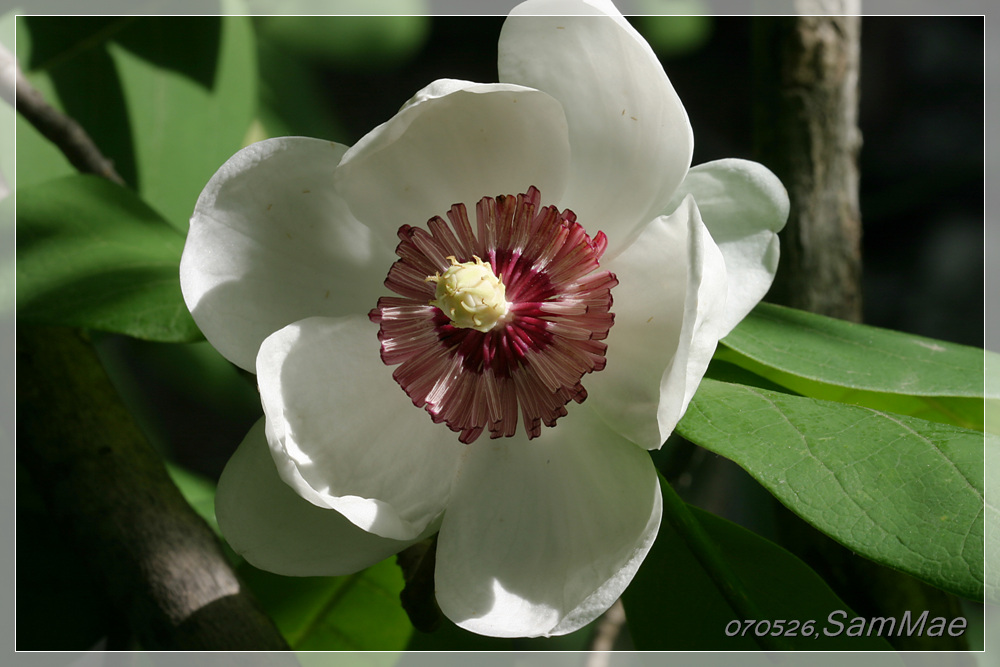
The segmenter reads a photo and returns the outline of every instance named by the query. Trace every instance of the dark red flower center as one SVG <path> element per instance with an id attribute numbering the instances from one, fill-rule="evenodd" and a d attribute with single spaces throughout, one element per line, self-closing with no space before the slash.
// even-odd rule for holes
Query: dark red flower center
<path id="1" fill-rule="evenodd" d="M 591 240 L 570 209 L 560 212 L 553 206 L 539 207 L 540 192 L 534 187 L 519 196 L 484 197 L 477 204 L 475 233 L 463 204 L 455 204 L 448 213 L 448 222 L 438 216 L 428 221 L 428 230 L 405 225 L 399 229 L 398 260 L 392 266 L 384 284 L 399 296 L 382 297 L 368 317 L 380 325 L 381 357 L 386 365 L 399 365 L 392 375 L 417 407 L 424 407 L 436 423 L 445 422 L 466 443 L 471 443 L 487 428 L 493 438 L 515 435 L 520 410 L 529 439 L 539 436 L 542 424 L 553 427 L 571 399 L 581 403 L 588 396 L 580 381 L 584 374 L 604 369 L 606 345 L 603 341 L 613 323 L 611 290 L 618 282 L 613 274 L 598 267 L 608 241 L 602 231 Z"/>

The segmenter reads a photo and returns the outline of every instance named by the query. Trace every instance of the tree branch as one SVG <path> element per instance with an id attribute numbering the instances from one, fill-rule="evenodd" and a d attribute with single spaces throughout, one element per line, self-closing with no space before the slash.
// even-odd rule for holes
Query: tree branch
<path id="1" fill-rule="evenodd" d="M 0 45 L 0 95 L 10 103 L 10 91 L 13 86 L 16 110 L 61 151 L 75 168 L 83 173 L 96 174 L 124 186 L 124 181 L 115 170 L 112 162 L 102 154 L 85 130 L 74 120 L 49 105 L 42 95 L 23 75 L 13 55 L 5 48 Z"/>
<path id="2" fill-rule="evenodd" d="M 71 329 L 20 327 L 17 334 L 17 396 L 18 458 L 37 482 L 51 515 L 107 591 L 112 603 L 126 616 L 135 635 L 147 650 L 288 650 L 285 640 L 232 570 L 214 534 L 185 501 L 169 477 L 159 455 L 150 447 L 119 399 L 90 343 Z"/>

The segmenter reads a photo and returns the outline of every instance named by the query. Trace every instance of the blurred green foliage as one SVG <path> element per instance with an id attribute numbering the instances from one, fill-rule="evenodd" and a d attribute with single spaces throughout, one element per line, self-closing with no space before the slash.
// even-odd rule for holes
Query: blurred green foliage
<path id="1" fill-rule="evenodd" d="M 636 5 L 636 16 L 631 19 L 634 25 L 644 36 L 659 57 L 669 59 L 690 55 L 703 48 L 711 37 L 714 21 L 705 2 L 701 0 L 637 0 Z"/>
<path id="2" fill-rule="evenodd" d="M 431 18 L 427 16 L 402 14 L 391 16 L 277 16 L 257 17 L 255 21 L 259 39 L 270 42 L 282 51 L 295 54 L 326 65 L 353 69 L 357 71 L 376 70 L 401 63 L 414 56 L 424 44 L 430 31 Z M 395 9 L 404 12 L 422 4 L 403 0 L 380 3 L 379 9 L 389 14 Z"/>

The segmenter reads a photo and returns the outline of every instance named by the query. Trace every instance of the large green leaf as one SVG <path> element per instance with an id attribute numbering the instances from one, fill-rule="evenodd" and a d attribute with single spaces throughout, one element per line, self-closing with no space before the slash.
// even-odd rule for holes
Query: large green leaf
<path id="1" fill-rule="evenodd" d="M 130 186 L 178 228 L 184 230 L 199 193 L 213 173 L 242 145 L 256 110 L 256 66 L 251 21 L 245 17 L 38 17 L 23 18 L 18 24 L 18 54 L 29 80 L 56 106 L 70 115 L 83 126 Z M 63 156 L 20 118 L 18 125 L 18 186 L 35 184 L 72 171 Z"/>
<path id="2" fill-rule="evenodd" d="M 17 311 L 19 322 L 76 326 L 120 333 L 148 340 L 175 342 L 196 340 L 201 336 L 183 301 L 180 289 L 178 268 L 184 240 L 178 232 L 128 190 L 95 176 L 73 175 L 17 192 Z"/>
<path id="3" fill-rule="evenodd" d="M 865 406 L 983 430 L 983 396 L 1000 397 L 1000 391 L 991 386 L 984 391 L 984 350 L 849 322 L 762 302 L 723 341 L 717 357 L 740 366 L 793 391 L 812 397 Z"/>
<path id="4" fill-rule="evenodd" d="M 690 510 L 731 566 L 765 617 L 761 619 L 739 619 L 681 537 L 666 520 L 662 523 L 655 543 L 623 597 L 630 632 L 638 650 L 757 650 L 761 648 L 755 636 L 756 632 L 781 636 L 796 650 L 886 650 L 892 647 L 878 635 L 850 637 L 827 619 L 831 612 L 842 611 L 846 614 L 835 618 L 846 625 L 855 615 L 812 569 L 795 556 L 772 542 L 715 515 L 689 505 Z M 744 620 L 768 622 L 748 626 Z M 776 629 L 777 620 L 783 621 L 781 630 Z"/>
<path id="5" fill-rule="evenodd" d="M 405 649 L 413 629 L 399 601 L 399 594 L 403 587 L 403 577 L 393 559 L 388 559 L 356 574 L 338 577 L 284 577 L 259 570 L 244 563 L 238 571 L 249 585 L 293 649 L 302 651 L 319 650 L 371 650 L 400 651 Z"/>
<path id="6" fill-rule="evenodd" d="M 986 600 L 995 605 L 1000 605 L 1000 499 L 1000 451 L 1000 438 L 989 434 L 986 440 L 986 454 L 985 459 L 988 490 L 986 503 L 985 530 L 987 562 L 986 567 Z"/>
<path id="7" fill-rule="evenodd" d="M 853 550 L 877 562 L 905 571 L 941 588 L 976 600 L 983 595 L 984 515 L 983 433 L 948 425 L 858 407 L 778 393 L 747 386 L 704 380 L 677 429 L 685 438 L 738 463 L 789 508 L 811 524 Z"/>
<path id="8" fill-rule="evenodd" d="M 1000 437 L 992 437 L 988 435 L 986 439 L 985 456 L 986 482 L 986 506 L 985 531 L 987 560 L 986 565 L 986 596 L 988 601 L 996 605 L 1000 605 Z M 1000 434 L 1000 400 L 986 400 L 986 430 L 988 434 Z M 992 385 L 1000 381 L 1000 355 L 989 355 L 986 362 L 987 386 Z"/>

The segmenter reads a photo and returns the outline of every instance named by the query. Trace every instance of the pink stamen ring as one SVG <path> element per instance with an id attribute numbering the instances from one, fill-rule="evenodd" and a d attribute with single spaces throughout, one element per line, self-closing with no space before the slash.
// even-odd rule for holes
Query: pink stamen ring
<path id="1" fill-rule="evenodd" d="M 429 221 L 426 229 L 404 225 L 399 230 L 398 259 L 390 269 L 384 285 L 398 295 L 382 297 L 368 317 L 380 326 L 381 358 L 386 365 L 399 365 L 392 375 L 416 406 L 425 408 L 435 423 L 445 422 L 465 444 L 473 442 L 487 428 L 492 438 L 514 436 L 520 410 L 529 439 L 541 435 L 541 424 L 552 427 L 566 412 L 568 401 L 582 402 L 588 395 L 580 381 L 584 374 L 605 368 L 606 337 L 613 322 L 611 289 L 619 283 L 613 273 L 599 269 L 599 260 L 608 243 L 602 231 L 591 240 L 570 209 L 560 212 L 553 206 L 539 207 L 540 193 L 533 185 L 526 194 L 482 198 L 476 206 L 477 232 L 473 232 L 464 203 L 453 205 L 447 214 L 450 224 L 438 216 Z"/>

